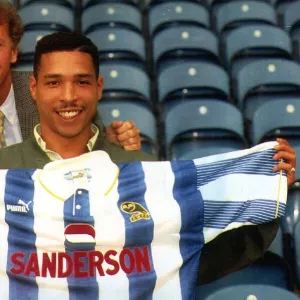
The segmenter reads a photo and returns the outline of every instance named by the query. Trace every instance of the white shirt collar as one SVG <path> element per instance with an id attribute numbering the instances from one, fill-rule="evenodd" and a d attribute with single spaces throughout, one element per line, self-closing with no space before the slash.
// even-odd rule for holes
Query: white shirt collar
<path id="1" fill-rule="evenodd" d="M 16 111 L 15 102 L 14 90 L 12 84 L 10 90 L 10 91 L 6 99 L 0 108 L 8 122 L 12 125 L 14 125 L 17 120 L 17 116 L 14 112 Z"/>
<path id="2" fill-rule="evenodd" d="M 40 124 L 37 124 L 34 129 L 34 135 L 37 142 L 40 147 L 47 155 L 50 159 L 51 161 L 60 160 L 63 158 L 57 153 L 51 150 L 47 149 L 46 144 L 46 143 L 42 138 L 40 134 L 41 132 L 40 128 Z M 94 134 L 92 138 L 88 141 L 87 146 L 88 150 L 91 152 L 97 140 L 99 134 L 99 130 L 97 126 L 93 124 L 92 123 L 91 129 Z"/>
<path id="3" fill-rule="evenodd" d="M 38 180 L 39 184 L 51 195 L 60 200 L 65 200 L 72 196 L 77 189 L 87 189 L 91 192 L 95 191 L 105 196 L 112 190 L 116 183 L 119 175 L 119 169 L 117 165 L 112 162 L 108 154 L 103 151 L 93 151 L 74 158 L 54 161 L 46 164 L 42 170 L 38 170 L 33 175 L 33 180 Z M 75 175 L 82 174 L 89 174 L 88 181 L 81 180 L 72 176 Z"/>

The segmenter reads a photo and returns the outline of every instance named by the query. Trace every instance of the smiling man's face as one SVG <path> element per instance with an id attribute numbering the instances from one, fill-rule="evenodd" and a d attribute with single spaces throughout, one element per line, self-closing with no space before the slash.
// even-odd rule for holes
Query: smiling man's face
<path id="1" fill-rule="evenodd" d="M 37 78 L 32 76 L 30 82 L 30 87 L 32 95 L 36 102 L 39 111 L 42 137 L 50 133 L 51 137 L 57 135 L 64 137 L 69 138 L 77 137 L 81 135 L 86 136 L 87 131 L 91 131 L 91 125 L 93 118 L 96 114 L 98 101 L 102 96 L 103 84 L 103 78 L 96 76 L 91 55 L 82 52 L 76 51 L 61 51 L 48 53 L 42 55 L 37 74 Z"/>

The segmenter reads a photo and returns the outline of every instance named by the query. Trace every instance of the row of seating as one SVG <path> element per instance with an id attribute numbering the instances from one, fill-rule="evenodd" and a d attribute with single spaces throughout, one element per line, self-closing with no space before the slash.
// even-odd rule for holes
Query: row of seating
<path id="1" fill-rule="evenodd" d="M 279 11 L 279 22 L 277 19 L 276 11 L 272 5 L 264 1 L 253 0 L 241 1 L 227 1 L 218 6 L 218 9 L 211 9 L 211 17 L 208 9 L 206 8 L 197 1 L 184 1 L 163 1 L 149 7 L 147 16 L 148 18 L 148 28 L 151 36 L 175 22 L 179 22 L 191 24 L 206 28 L 212 28 L 217 34 L 221 34 L 244 23 L 255 23 L 275 25 L 280 25 L 294 37 L 298 37 L 299 7 L 299 2 L 295 1 L 285 5 L 285 7 Z M 136 6 L 120 1 L 112 1 L 110 4 L 105 1 L 94 1 L 94 5 L 82 9 L 82 32 L 86 34 L 99 26 L 125 26 L 139 32 L 143 31 L 143 17 L 142 13 Z M 32 28 L 32 26 L 40 26 L 47 27 L 55 25 L 65 30 L 74 30 L 74 22 L 75 14 L 69 7 L 61 4 L 67 3 L 71 5 L 72 2 L 64 0 L 65 1 L 54 1 L 50 4 L 43 1 L 30 1 L 25 5 L 20 7 L 19 12 L 24 20 L 25 28 Z"/>
<path id="2" fill-rule="evenodd" d="M 140 129 L 144 140 L 145 150 L 152 152 L 157 151 L 157 144 L 161 143 L 165 145 L 165 150 L 169 159 L 191 159 L 226 152 L 243 149 L 249 146 L 244 134 L 244 123 L 243 116 L 237 108 L 230 104 L 217 100 L 191 100 L 179 102 L 164 112 L 164 117 L 160 116 L 161 121 L 157 122 L 154 116 L 148 108 L 140 103 L 133 103 L 118 101 L 99 101 L 99 110 L 106 124 L 110 124 L 113 120 L 118 119 L 125 120 L 129 119 L 134 121 Z M 299 99 L 278 99 L 264 103 L 258 108 L 254 116 L 252 124 L 249 127 L 249 133 L 253 145 L 264 141 L 273 140 L 277 137 L 286 137 L 294 147 L 298 155 L 300 155 L 300 103 Z M 296 174 L 300 180 L 300 166 L 297 166 Z M 157 134 L 157 125 L 159 126 L 158 132 L 164 132 L 164 134 Z"/>
<path id="3" fill-rule="evenodd" d="M 140 101 L 151 107 L 158 103 L 166 109 L 181 101 L 189 99 L 215 99 L 230 102 L 232 94 L 237 105 L 246 119 L 252 121 L 254 113 L 258 107 L 266 102 L 271 101 L 277 98 L 289 100 L 299 100 L 300 92 L 300 65 L 294 62 L 282 59 L 266 59 L 251 62 L 241 68 L 234 79 L 232 79 L 230 85 L 230 78 L 224 69 L 216 65 L 201 61 L 196 61 L 184 62 L 170 65 L 160 72 L 157 78 L 157 103 L 151 99 L 155 94 L 151 93 L 151 82 L 148 75 L 145 70 L 131 64 L 111 62 L 101 64 L 100 69 L 100 73 L 105 77 L 105 90 L 103 94 L 103 101 L 118 99 L 126 101 Z M 31 69 L 32 65 L 24 67 Z M 229 92 L 232 84 L 232 93 Z M 16 70 L 23 70 L 20 67 Z"/>
<path id="4" fill-rule="evenodd" d="M 154 69 L 162 69 L 164 65 L 172 63 L 184 59 L 195 58 L 217 64 L 223 63 L 224 65 L 231 73 L 236 74 L 239 65 L 243 61 L 269 57 L 278 58 L 293 59 L 293 54 L 292 43 L 287 33 L 280 28 L 268 25 L 258 25 L 241 26 L 233 31 L 220 42 L 217 38 L 211 31 L 191 25 L 179 25 L 175 27 L 171 27 L 164 30 L 154 37 L 152 41 L 152 52 Z M 103 27 L 93 31 L 86 35 L 98 46 L 101 59 L 124 59 L 135 62 L 140 61 L 146 63 L 146 42 L 141 34 L 126 28 L 113 28 Z M 26 30 L 20 46 L 21 60 L 30 60 L 34 50 L 36 42 L 42 37 L 53 32 L 52 30 Z"/>

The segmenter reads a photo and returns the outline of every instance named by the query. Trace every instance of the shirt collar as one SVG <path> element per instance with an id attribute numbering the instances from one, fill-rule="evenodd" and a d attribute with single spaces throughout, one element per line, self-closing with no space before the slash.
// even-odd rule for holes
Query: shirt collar
<path id="1" fill-rule="evenodd" d="M 37 142 L 40 147 L 47 155 L 52 161 L 62 159 L 62 157 L 57 153 L 51 150 L 47 149 L 46 144 L 46 142 L 42 139 L 41 134 L 40 124 L 37 124 L 34 129 L 34 135 Z M 98 127 L 93 124 L 91 126 L 92 133 L 93 131 L 93 136 L 90 138 L 87 144 L 87 147 L 90 152 L 92 151 L 97 140 L 99 134 L 99 130 Z"/>
<path id="2" fill-rule="evenodd" d="M 10 90 L 10 91 L 6 99 L 0 108 L 8 122 L 13 126 L 16 120 L 16 113 L 14 113 L 16 110 L 15 103 L 15 99 L 14 92 L 12 84 Z"/>

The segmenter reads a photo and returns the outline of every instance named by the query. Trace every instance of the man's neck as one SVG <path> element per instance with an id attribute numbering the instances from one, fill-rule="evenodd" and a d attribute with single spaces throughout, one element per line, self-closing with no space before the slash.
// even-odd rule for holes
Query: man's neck
<path id="1" fill-rule="evenodd" d="M 67 138 L 51 132 L 43 133 L 43 129 L 41 125 L 41 136 L 46 144 L 46 148 L 57 153 L 64 159 L 73 158 L 88 152 L 87 144 L 89 140 L 93 134 L 92 130 L 87 130 L 78 136 L 70 138 Z"/>
<path id="2" fill-rule="evenodd" d="M 4 103 L 8 96 L 11 88 L 12 80 L 11 73 L 9 73 L 9 74 L 1 84 L 0 82 L 0 107 Z"/>

